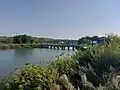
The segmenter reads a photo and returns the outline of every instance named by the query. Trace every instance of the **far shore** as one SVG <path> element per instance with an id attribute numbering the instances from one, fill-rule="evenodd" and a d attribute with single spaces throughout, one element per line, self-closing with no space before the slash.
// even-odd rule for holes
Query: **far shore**
<path id="1" fill-rule="evenodd" d="M 39 48 L 40 46 L 40 44 L 0 44 L 0 49 L 2 50 L 7 49 L 11 49 L 24 48 Z"/>

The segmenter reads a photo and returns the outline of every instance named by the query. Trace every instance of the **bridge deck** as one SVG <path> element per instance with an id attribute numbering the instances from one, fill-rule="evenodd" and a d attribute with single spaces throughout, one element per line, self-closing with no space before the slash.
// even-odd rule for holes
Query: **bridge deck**
<path id="1" fill-rule="evenodd" d="M 45 45 L 50 46 L 58 46 L 71 47 L 78 47 L 80 45 L 78 44 L 59 44 L 55 43 L 57 44 L 53 43 L 55 44 L 51 43 L 44 43 L 40 44 L 43 45 L 47 46 Z"/>

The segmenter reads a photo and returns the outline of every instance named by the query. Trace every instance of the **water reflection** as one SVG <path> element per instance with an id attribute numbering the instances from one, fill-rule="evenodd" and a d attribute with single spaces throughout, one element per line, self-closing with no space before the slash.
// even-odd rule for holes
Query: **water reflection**
<path id="1" fill-rule="evenodd" d="M 24 66 L 26 62 L 27 63 L 40 64 L 42 66 L 44 66 L 57 58 L 57 56 L 61 54 L 62 53 L 68 54 L 68 53 L 72 54 L 75 52 L 71 50 L 72 51 L 63 50 L 59 50 L 43 49 L 16 49 L 14 50 L 0 50 L 0 77 L 7 75 L 15 68 L 19 68 Z"/>

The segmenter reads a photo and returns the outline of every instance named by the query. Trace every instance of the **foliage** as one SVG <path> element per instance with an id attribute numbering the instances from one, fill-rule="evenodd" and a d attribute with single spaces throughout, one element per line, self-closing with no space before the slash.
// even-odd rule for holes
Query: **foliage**
<path id="1" fill-rule="evenodd" d="M 78 44 L 88 45 L 86 46 L 92 45 L 93 46 L 94 45 L 94 41 L 98 44 L 103 44 L 104 42 L 105 37 L 101 37 L 95 36 L 91 37 L 88 36 L 84 37 L 83 37 L 78 40 Z"/>
<path id="2" fill-rule="evenodd" d="M 119 67 L 120 63 L 120 37 L 111 35 L 109 35 L 106 39 L 106 44 L 102 46 L 90 47 L 88 47 L 88 49 L 83 51 L 79 50 L 74 56 L 74 58 L 78 60 L 79 61 L 79 65 L 82 66 L 86 67 L 86 65 L 87 67 L 89 63 L 90 64 L 97 74 L 99 76 L 102 78 L 104 77 L 102 76 L 106 73 L 108 74 L 110 73 L 110 69 L 111 67 L 115 68 Z"/>
<path id="3" fill-rule="evenodd" d="M 60 75 L 65 74 L 69 75 L 71 68 L 72 70 L 75 66 L 74 61 L 70 60 L 70 58 L 66 58 L 61 56 L 62 57 L 58 57 L 57 61 L 56 61 L 52 63 L 47 67 L 46 68 L 42 68 L 38 65 L 33 65 L 29 64 L 25 66 L 26 67 L 22 69 L 18 69 L 13 72 L 11 76 L 11 77 L 6 78 L 2 80 L 0 84 L 0 88 L 2 88 L 2 90 L 50 90 L 50 84 L 58 81 Z"/>
<path id="4" fill-rule="evenodd" d="M 40 46 L 40 44 L 0 44 L 0 49 L 11 49 L 24 48 L 39 48 Z"/>
<path id="5" fill-rule="evenodd" d="M 96 41 L 100 38 L 98 36 L 94 36 L 90 39 L 93 41 Z"/>
<path id="6" fill-rule="evenodd" d="M 110 35 L 106 38 L 105 39 L 105 45 L 92 47 L 93 46 L 89 46 L 86 50 L 79 50 L 72 56 L 67 55 L 67 56 L 61 54 L 57 59 L 57 60 L 52 62 L 51 64 L 44 68 L 42 68 L 38 65 L 32 65 L 30 64 L 25 66 L 25 68 L 19 70 L 15 70 L 15 72 L 9 77 L 1 81 L 0 86 L 2 89 L 3 90 L 41 90 L 50 90 L 51 86 L 51 83 L 56 83 L 59 81 L 59 77 L 64 74 L 65 74 L 68 76 L 69 76 L 71 72 L 77 71 L 79 70 L 78 67 L 80 68 L 84 67 L 85 68 L 90 68 L 89 64 L 95 73 L 95 75 L 99 77 L 102 81 L 102 84 L 105 84 L 106 88 L 105 90 L 111 89 L 111 90 L 113 89 L 108 87 L 112 87 L 114 86 L 110 83 L 108 83 L 109 81 L 107 77 L 106 79 L 104 76 L 106 74 L 108 78 L 109 76 L 111 73 L 112 72 L 111 68 L 112 66 L 114 70 L 120 66 L 120 37 L 111 35 Z"/>
<path id="7" fill-rule="evenodd" d="M 50 86 L 49 88 L 50 84 L 49 86 L 50 82 L 50 78 L 51 76 L 49 72 L 45 69 L 43 69 L 38 66 L 31 65 L 27 65 L 23 70 L 16 70 L 12 76 L 13 77 L 8 78 L 10 79 L 6 81 L 4 81 L 1 83 L 2 89 L 3 90 L 7 90 L 5 89 L 10 90 L 45 90 L 45 89 L 49 90 Z"/>
<path id="8" fill-rule="evenodd" d="M 31 36 L 23 35 L 17 35 L 19 36 L 14 36 L 13 38 L 13 42 L 17 44 L 22 44 L 29 43 L 33 43 L 34 41 Z"/>
<path id="9" fill-rule="evenodd" d="M 44 38 L 40 37 L 42 38 L 29 36 L 25 34 L 23 35 L 18 35 L 11 37 L 4 36 L 0 36 L 0 43 L 3 44 L 38 44 L 43 41 L 50 41 L 54 39 L 49 38 Z"/>
<path id="10" fill-rule="evenodd" d="M 59 71 L 58 75 L 61 76 L 63 74 L 69 75 L 71 71 L 76 69 L 76 60 L 71 57 L 72 56 L 67 56 L 67 57 L 63 55 L 62 55 L 58 57 L 56 61 L 52 62 L 49 67 L 52 68 L 54 68 L 58 73 Z"/>
<path id="11" fill-rule="evenodd" d="M 83 37 L 78 40 L 78 44 L 84 44 L 91 45 L 91 37 L 87 36 L 85 37 Z"/>
<path id="12" fill-rule="evenodd" d="M 13 43 L 13 38 L 11 37 L 0 36 L 0 43 L 6 44 L 11 43 Z"/>
<path id="13" fill-rule="evenodd" d="M 0 49 L 9 49 L 24 48 L 36 48 L 40 47 L 40 43 L 44 42 L 45 41 L 50 41 L 54 39 L 46 38 L 41 38 L 29 36 L 25 34 L 23 35 L 17 35 L 12 37 L 0 36 Z"/>

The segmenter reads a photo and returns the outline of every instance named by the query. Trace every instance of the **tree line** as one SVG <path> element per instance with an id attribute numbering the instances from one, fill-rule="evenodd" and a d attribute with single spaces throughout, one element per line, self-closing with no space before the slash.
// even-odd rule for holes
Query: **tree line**
<path id="1" fill-rule="evenodd" d="M 25 34 L 23 35 L 17 35 L 12 37 L 0 36 L 0 43 L 5 44 L 37 44 L 41 42 L 48 41 L 54 41 L 55 43 L 57 42 L 53 39 L 49 38 L 43 38 L 33 37 Z M 91 36 L 87 36 L 83 37 L 79 39 L 78 40 L 78 44 L 91 45 L 93 45 L 93 42 L 96 41 L 97 41 L 97 43 L 101 42 L 106 38 L 104 37 L 100 37 L 96 36 L 90 37 Z"/>
<path id="2" fill-rule="evenodd" d="M 23 35 L 17 35 L 12 37 L 0 36 L 0 43 L 5 44 L 33 44 L 40 43 L 40 41 L 48 40 L 52 40 L 49 38 L 43 38 L 33 37 L 25 34 Z"/>

